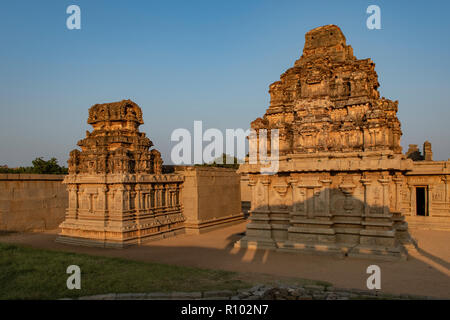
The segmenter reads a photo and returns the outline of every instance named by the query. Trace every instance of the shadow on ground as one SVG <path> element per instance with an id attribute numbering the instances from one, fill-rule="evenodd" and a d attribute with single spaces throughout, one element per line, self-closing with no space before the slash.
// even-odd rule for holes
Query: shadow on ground
<path id="1" fill-rule="evenodd" d="M 420 248 L 417 252 L 412 254 L 407 261 L 379 261 L 371 259 L 341 258 L 326 256 L 311 255 L 302 253 L 288 253 L 265 250 L 256 250 L 240 248 L 234 248 L 233 244 L 243 236 L 245 231 L 244 223 L 198 235 L 182 235 L 124 249 L 112 249 L 72 246 L 55 243 L 56 231 L 43 233 L 12 233 L 0 235 L 0 241 L 4 242 L 28 245 L 32 247 L 130 259 L 140 261 L 154 262 L 196 267 L 234 271 L 252 274 L 256 273 L 269 275 L 275 277 L 287 277 L 319 280 L 331 283 L 335 286 L 345 288 L 367 289 L 366 282 L 369 276 L 366 272 L 368 266 L 375 264 L 381 267 L 381 292 L 396 294 L 408 294 L 450 298 L 450 277 L 447 251 L 444 247 L 436 254 L 432 254 L 425 248 Z M 450 240 L 450 232 L 442 231 L 430 231 L 426 233 L 422 232 L 421 237 L 434 237 L 438 236 L 443 246 Z"/>

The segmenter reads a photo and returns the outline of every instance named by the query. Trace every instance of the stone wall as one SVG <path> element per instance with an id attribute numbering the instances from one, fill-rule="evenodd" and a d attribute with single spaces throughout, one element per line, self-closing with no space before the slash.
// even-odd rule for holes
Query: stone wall
<path id="1" fill-rule="evenodd" d="M 57 228 L 60 223 L 64 220 L 65 210 L 68 204 L 68 195 L 65 187 L 62 183 L 64 175 L 24 174 L 0 174 L 0 230 L 15 231 L 39 231 Z"/>
<path id="2" fill-rule="evenodd" d="M 186 233 L 199 233 L 229 224 L 242 221 L 243 217 L 241 206 L 240 177 L 234 169 L 207 167 L 185 167 L 181 172 L 185 178 L 184 185 L 182 191 L 182 201 L 184 208 L 183 213 L 186 219 L 185 223 L 186 229 Z"/>
<path id="3" fill-rule="evenodd" d="M 62 182 L 65 175 L 9 174 L 0 174 L 0 230 L 15 231 L 38 231 L 56 229 L 65 219 L 66 210 L 69 206 L 67 187 Z M 243 217 L 241 206 L 240 176 L 232 169 L 204 167 L 181 167 L 177 169 L 177 174 L 184 176 L 182 194 L 183 214 L 186 218 L 185 227 L 186 233 L 199 233 L 242 221 Z"/>

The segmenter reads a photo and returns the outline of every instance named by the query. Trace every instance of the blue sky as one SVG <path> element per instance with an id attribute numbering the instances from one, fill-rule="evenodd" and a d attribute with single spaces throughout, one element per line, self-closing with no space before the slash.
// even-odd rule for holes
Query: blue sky
<path id="1" fill-rule="evenodd" d="M 40 156 L 47 158 L 54 156 L 65 166 L 69 152 L 90 128 L 86 123 L 89 106 L 96 104 L 130 98 L 142 107 L 145 124 L 140 128 L 150 137 L 161 152 L 166 163 L 170 163 L 171 133 L 176 128 L 193 129 L 193 120 L 203 120 L 203 128 L 248 128 L 251 121 L 263 115 L 269 104 L 268 86 L 300 57 L 306 31 L 322 25 L 335 24 L 342 29 L 357 58 L 371 58 L 376 64 L 382 96 L 399 101 L 399 115 L 403 131 L 402 144 L 405 152 L 409 143 L 422 145 L 425 140 L 432 141 L 435 160 L 445 160 L 450 157 L 450 84 L 449 1 L 274 1 L 253 0 L 203 1 L 66 1 L 62 0 L 32 1 L 0 1 L 0 107 L 0 163 L 11 166 L 31 165 L 31 160 Z M 81 7 L 81 30 L 67 30 L 66 25 L 66 7 L 75 3 Z M 381 30 L 366 29 L 366 9 L 371 3 L 381 7 Z"/>

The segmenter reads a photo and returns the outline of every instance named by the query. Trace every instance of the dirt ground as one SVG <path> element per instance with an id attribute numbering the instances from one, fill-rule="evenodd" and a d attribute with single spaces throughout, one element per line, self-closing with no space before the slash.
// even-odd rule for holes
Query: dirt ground
<path id="1" fill-rule="evenodd" d="M 54 242 L 58 230 L 42 233 L 12 233 L 0 234 L 0 241 L 28 245 L 33 247 L 51 249 L 153 262 L 253 273 L 265 274 L 271 277 L 296 277 L 329 282 L 336 287 L 346 288 L 367 289 L 366 282 L 368 275 L 365 271 L 369 265 L 376 264 L 381 268 L 381 291 L 385 293 L 422 295 L 450 299 L 450 231 L 410 229 L 410 232 L 419 244 L 419 251 L 411 253 L 407 261 L 383 261 L 355 258 L 341 258 L 295 253 L 285 253 L 266 250 L 254 250 L 234 248 L 233 243 L 240 238 L 245 230 L 244 223 L 198 235 L 182 235 L 124 249 L 111 249 L 71 246 Z"/>

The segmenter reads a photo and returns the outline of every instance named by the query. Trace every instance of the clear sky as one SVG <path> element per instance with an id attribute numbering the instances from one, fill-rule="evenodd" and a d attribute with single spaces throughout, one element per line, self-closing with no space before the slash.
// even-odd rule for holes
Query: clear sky
<path id="1" fill-rule="evenodd" d="M 399 100 L 399 116 L 403 131 L 402 144 L 405 152 L 409 143 L 422 145 L 425 140 L 432 141 L 435 160 L 447 160 L 450 156 L 450 35 L 450 1 L 265 1 L 261 0 L 157 1 L 67 1 L 63 0 L 27 1 L 0 1 L 0 163 L 12 167 L 31 164 L 31 160 L 40 156 L 47 158 L 54 156 L 65 166 L 69 153 L 90 127 L 86 124 L 90 105 L 130 98 L 142 107 L 145 124 L 141 128 L 152 140 L 161 152 L 166 163 L 170 163 L 171 133 L 176 128 L 193 129 L 193 120 L 203 120 L 203 128 L 248 128 L 251 121 L 263 115 L 269 104 L 268 86 L 300 57 L 306 31 L 322 25 L 335 24 L 342 29 L 357 58 L 373 58 L 379 78 L 381 95 L 393 100 Z M 68 30 L 66 26 L 66 7 L 75 3 L 81 7 L 81 30 Z M 371 3 L 381 7 L 381 30 L 370 30 L 366 28 L 367 8 Z"/>

